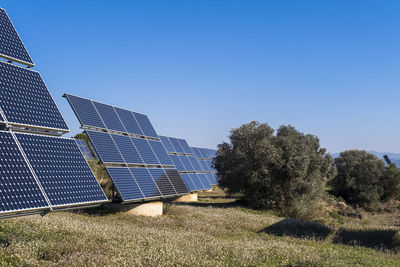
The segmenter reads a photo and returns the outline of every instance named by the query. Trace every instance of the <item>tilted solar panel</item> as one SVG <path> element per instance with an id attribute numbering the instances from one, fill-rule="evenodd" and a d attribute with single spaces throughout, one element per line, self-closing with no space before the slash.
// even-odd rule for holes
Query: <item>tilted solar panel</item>
<path id="1" fill-rule="evenodd" d="M 168 137 L 164 136 L 159 136 L 160 139 L 167 152 L 176 152 L 170 141 Z"/>
<path id="2" fill-rule="evenodd" d="M 174 148 L 174 150 L 178 153 L 184 153 L 184 151 L 179 142 L 177 138 L 169 137 L 169 139 Z"/>
<path id="3" fill-rule="evenodd" d="M 8 63 L 0 61 L 0 107 L 3 111 L 6 118 L 8 122 L 14 124 L 41 127 L 67 131 L 69 130 L 63 118 L 47 88 L 38 72 L 24 68 Z"/>
<path id="4" fill-rule="evenodd" d="M 186 171 L 186 169 L 183 164 L 179 157 L 179 155 L 176 155 L 173 154 L 169 155 L 175 166 L 179 172 Z"/>
<path id="5" fill-rule="evenodd" d="M 29 134 L 15 133 L 18 140 L 46 194 L 53 208 L 64 206 L 90 204 L 105 202 L 107 199 L 83 156 L 82 155 L 76 143 L 73 139 Z"/>
<path id="6" fill-rule="evenodd" d="M 187 140 L 181 139 L 177 138 L 179 139 L 177 139 L 182 148 L 184 153 L 189 154 L 193 153 L 188 144 L 186 141 Z"/>
<path id="7" fill-rule="evenodd" d="M 16 31 L 12 23 L 4 9 L 0 8 L 0 56 L 3 58 L 23 64 L 29 66 L 35 66 L 22 41 Z"/>
<path id="8" fill-rule="evenodd" d="M 80 139 L 75 139 L 76 142 L 78 146 L 85 158 L 90 159 L 94 158 L 93 157 L 85 141 L 86 140 Z"/>
<path id="9" fill-rule="evenodd" d="M 152 125 L 150 121 L 146 115 L 134 112 L 133 113 L 141 129 L 146 136 L 158 138 L 158 136 Z"/>
<path id="10" fill-rule="evenodd" d="M 195 171 L 189 160 L 186 155 L 179 155 L 179 157 L 184 166 L 186 170 L 186 171 L 191 172 Z"/>
<path id="11" fill-rule="evenodd" d="M 148 169 L 157 185 L 161 192 L 163 196 L 170 196 L 177 195 L 177 193 L 174 188 L 169 178 L 163 169 L 159 168 L 150 168 Z"/>
<path id="12" fill-rule="evenodd" d="M 142 159 L 134 145 L 131 139 L 127 136 L 118 135 L 110 134 L 116 145 L 125 162 L 129 164 L 144 164 L 143 160 Z"/>
<path id="13" fill-rule="evenodd" d="M 134 116 L 132 112 L 127 110 L 115 107 L 114 108 L 116 112 L 117 112 L 118 116 L 122 122 L 127 132 L 133 134 L 142 135 L 140 136 L 144 135 L 144 134 Z"/>
<path id="14" fill-rule="evenodd" d="M 173 166 L 174 165 L 170 158 L 165 149 L 160 141 L 150 140 L 148 140 L 149 143 L 154 152 L 157 157 L 159 161 L 162 165 L 169 165 Z"/>
<path id="15" fill-rule="evenodd" d="M 105 163 L 125 163 L 110 134 L 107 133 L 91 131 L 87 130 L 86 133 L 87 134 L 102 162 Z"/>
<path id="16" fill-rule="evenodd" d="M 10 132 L 6 132 L 0 131 L 0 216 L 14 212 L 49 209 L 47 202 L 25 160 Z"/>
<path id="17" fill-rule="evenodd" d="M 97 102 L 93 101 L 93 103 L 97 111 L 105 125 L 107 129 L 119 131 L 123 132 L 127 132 L 126 131 L 119 118 L 116 112 L 112 106 Z"/>
<path id="18" fill-rule="evenodd" d="M 201 180 L 201 177 L 198 176 L 200 175 L 195 173 L 191 173 L 189 174 L 197 189 L 197 190 L 201 190 L 210 189 L 205 187 Z"/>
<path id="19" fill-rule="evenodd" d="M 133 176 L 129 169 L 130 168 L 116 167 L 106 167 L 106 168 L 122 199 L 122 201 L 128 201 L 145 199 L 146 197 L 142 192 L 136 180 Z"/>
<path id="20" fill-rule="evenodd" d="M 190 192 L 182 179 L 182 178 L 178 172 L 177 169 L 173 168 L 165 168 L 164 170 L 169 178 L 169 179 L 174 187 L 178 195 L 187 194 Z"/>
<path id="21" fill-rule="evenodd" d="M 145 164 L 152 165 L 160 165 L 160 163 L 157 158 L 149 144 L 147 140 L 142 138 L 131 138 L 134 144 L 142 158 Z"/>
<path id="22" fill-rule="evenodd" d="M 189 191 L 195 191 L 199 190 L 195 185 L 192 180 L 189 174 L 187 173 L 181 173 L 180 175 L 182 178 Z"/>
<path id="23" fill-rule="evenodd" d="M 102 120 L 93 103 L 91 100 L 71 95 L 67 94 L 64 95 L 70 104 L 82 126 L 92 126 L 105 129 L 106 127 Z"/>
<path id="24" fill-rule="evenodd" d="M 144 194 L 145 198 L 149 198 L 162 197 L 162 195 L 158 186 L 147 168 L 129 168 L 129 169 L 139 185 L 143 194 Z"/>

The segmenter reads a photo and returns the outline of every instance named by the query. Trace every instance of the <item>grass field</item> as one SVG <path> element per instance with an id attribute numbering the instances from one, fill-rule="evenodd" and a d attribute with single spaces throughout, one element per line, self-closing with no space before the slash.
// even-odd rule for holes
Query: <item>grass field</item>
<path id="1" fill-rule="evenodd" d="M 191 204 L 178 203 L 165 205 L 165 215 L 157 218 L 135 217 L 103 209 L 75 212 L 65 212 L 51 213 L 43 217 L 33 216 L 0 220 L 0 264 L 6 266 L 105 266 L 161 266 L 193 265 L 200 266 L 241 266 L 245 265 L 258 266 L 262 265 L 291 266 L 400 266 L 398 229 L 399 217 L 394 217 L 382 223 L 375 219 L 347 219 L 334 214 L 326 224 L 308 223 L 282 218 L 270 212 L 263 212 L 247 209 L 235 203 L 236 199 L 227 197 L 219 189 L 214 192 L 201 193 L 199 202 Z"/>

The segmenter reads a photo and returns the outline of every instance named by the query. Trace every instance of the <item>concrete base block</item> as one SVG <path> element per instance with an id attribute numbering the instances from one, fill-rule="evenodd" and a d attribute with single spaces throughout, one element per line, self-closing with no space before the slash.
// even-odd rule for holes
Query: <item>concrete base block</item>
<path id="1" fill-rule="evenodd" d="M 205 191 L 207 192 L 212 192 L 214 190 L 210 189 L 208 190 Z"/>
<path id="2" fill-rule="evenodd" d="M 155 201 L 153 202 L 144 203 L 124 204 L 119 204 L 113 203 L 107 204 L 111 207 L 127 214 L 135 216 L 147 216 L 151 217 L 162 216 L 163 212 L 163 202 L 159 201 Z"/>
<path id="3" fill-rule="evenodd" d="M 191 194 L 180 197 L 179 198 L 174 201 L 176 202 L 194 202 L 198 201 L 198 194 L 196 193 L 191 193 Z"/>

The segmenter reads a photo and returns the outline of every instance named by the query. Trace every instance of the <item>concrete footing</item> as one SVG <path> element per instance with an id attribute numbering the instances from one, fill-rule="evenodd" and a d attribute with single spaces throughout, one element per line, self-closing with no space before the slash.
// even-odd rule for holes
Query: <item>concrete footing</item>
<path id="1" fill-rule="evenodd" d="M 191 193 L 191 194 L 180 197 L 179 198 L 174 201 L 176 202 L 194 202 L 198 201 L 198 194 L 196 193 Z"/>
<path id="2" fill-rule="evenodd" d="M 162 216 L 163 212 L 163 202 L 159 201 L 155 201 L 153 202 L 144 203 L 124 204 L 119 204 L 113 203 L 107 204 L 107 206 L 130 215 L 137 216 L 147 216 L 151 217 Z"/>
<path id="3" fill-rule="evenodd" d="M 207 192 L 212 192 L 214 190 L 210 189 L 208 190 L 205 191 Z"/>

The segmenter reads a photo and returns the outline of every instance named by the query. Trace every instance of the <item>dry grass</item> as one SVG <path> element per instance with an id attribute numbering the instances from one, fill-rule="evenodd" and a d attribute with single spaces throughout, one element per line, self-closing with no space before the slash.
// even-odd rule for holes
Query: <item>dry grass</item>
<path id="1" fill-rule="evenodd" d="M 296 223 L 301 223 L 301 233 L 307 233 L 307 224 L 292 220 L 286 220 L 269 212 L 254 211 L 235 204 L 236 198 L 226 198 L 221 192 L 202 193 L 199 203 L 189 204 L 166 204 L 165 215 L 157 218 L 134 217 L 101 209 L 75 213 L 69 212 L 51 213 L 44 217 L 34 216 L 2 220 L 0 227 L 0 265 L 51 266 L 187 266 L 258 266 L 262 265 L 291 266 L 352 266 L 356 265 L 367 266 L 400 266 L 400 257 L 396 252 L 396 236 L 385 236 L 392 239 L 392 247 L 379 249 L 349 242 L 347 246 L 337 239 L 339 233 L 343 234 L 343 230 L 357 229 L 364 232 L 366 225 L 347 222 L 338 227 L 334 226 L 320 227 L 314 224 L 310 224 L 310 231 L 331 230 L 323 239 L 305 234 L 299 235 L 293 234 L 293 229 L 297 229 Z M 397 231 L 397 227 L 389 226 L 367 225 L 368 230 Z"/>

